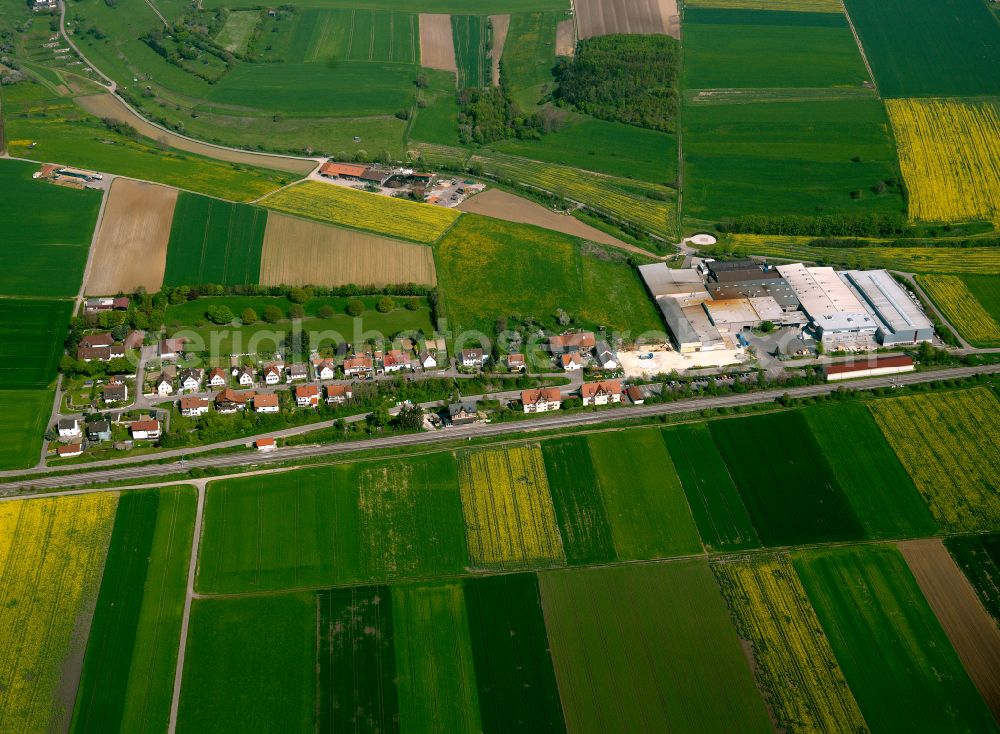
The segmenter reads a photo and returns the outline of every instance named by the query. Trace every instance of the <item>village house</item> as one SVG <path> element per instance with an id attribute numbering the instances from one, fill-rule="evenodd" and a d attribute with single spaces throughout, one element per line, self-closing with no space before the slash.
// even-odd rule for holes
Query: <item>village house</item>
<path id="1" fill-rule="evenodd" d="M 437 368 L 438 364 L 436 357 L 431 353 L 427 351 L 422 351 L 419 355 L 418 360 L 422 369 L 433 369 Z"/>
<path id="2" fill-rule="evenodd" d="M 106 297 L 102 298 L 92 298 L 85 300 L 84 309 L 85 314 L 92 314 L 106 312 L 114 310 L 121 311 L 127 311 L 131 300 L 127 297 L 117 297 L 115 298 Z"/>
<path id="3" fill-rule="evenodd" d="M 57 447 L 57 454 L 59 458 L 69 458 L 81 456 L 83 452 L 83 447 L 81 443 L 73 443 L 71 444 L 61 445 Z"/>
<path id="4" fill-rule="evenodd" d="M 226 387 L 227 383 L 227 377 L 226 372 L 222 369 L 217 367 L 210 370 L 208 384 L 212 388 Z"/>
<path id="5" fill-rule="evenodd" d="M 551 353 L 555 355 L 581 352 L 588 353 L 596 347 L 596 338 L 593 332 L 578 332 L 549 337 L 549 349 Z"/>
<path id="6" fill-rule="evenodd" d="M 161 360 L 171 360 L 176 359 L 183 354 L 185 344 L 188 339 L 181 337 L 173 338 L 161 340 L 158 346 L 158 355 Z"/>
<path id="7" fill-rule="evenodd" d="M 89 334 L 82 337 L 79 342 L 79 347 L 84 348 L 91 348 L 104 346 L 106 347 L 112 345 L 115 341 L 110 332 L 104 332 L 95 334 Z"/>
<path id="8" fill-rule="evenodd" d="M 353 397 L 351 386 L 342 384 L 334 384 L 325 386 L 327 404 L 332 405 L 339 405 L 344 403 Z"/>
<path id="9" fill-rule="evenodd" d="M 264 382 L 268 385 L 275 385 L 282 381 L 283 373 L 283 365 L 279 363 L 272 363 L 265 366 L 264 371 Z"/>
<path id="10" fill-rule="evenodd" d="M 164 367 L 163 372 L 159 375 L 154 383 L 154 390 L 157 395 L 164 397 L 172 395 L 174 391 L 173 381 L 176 373 L 176 369 L 171 367 Z"/>
<path id="11" fill-rule="evenodd" d="M 409 359 L 402 351 L 396 350 L 391 350 L 383 357 L 383 369 L 385 373 L 392 373 L 409 368 Z"/>
<path id="12" fill-rule="evenodd" d="M 182 371 L 179 376 L 180 388 L 181 392 L 194 392 L 199 391 L 204 374 L 204 370 L 200 368 L 189 368 Z"/>
<path id="13" fill-rule="evenodd" d="M 247 402 L 254 397 L 254 393 L 245 391 L 237 391 L 230 388 L 226 388 L 217 394 L 215 400 L 216 412 L 223 414 L 232 414 L 245 408 Z"/>
<path id="14" fill-rule="evenodd" d="M 295 393 L 296 403 L 298 407 L 317 407 L 319 403 L 319 388 L 315 385 L 304 385 L 295 387 Z"/>
<path id="15" fill-rule="evenodd" d="M 461 360 L 462 366 L 467 368 L 482 367 L 487 360 L 487 356 L 482 348 L 471 348 L 462 350 L 461 355 Z"/>
<path id="16" fill-rule="evenodd" d="M 290 366 L 288 370 L 287 379 L 289 383 L 297 381 L 308 380 L 308 366 L 304 363 L 295 363 Z"/>
<path id="17" fill-rule="evenodd" d="M 98 361 L 99 362 L 106 362 L 115 359 L 119 359 L 125 357 L 125 350 L 121 345 L 113 345 L 83 346 L 79 347 L 77 351 L 77 359 L 86 362 Z"/>
<path id="18" fill-rule="evenodd" d="M 344 372 L 346 376 L 370 377 L 374 372 L 373 362 L 372 358 L 355 356 L 345 360 L 344 365 Z"/>
<path id="19" fill-rule="evenodd" d="M 279 395 L 272 393 L 256 394 L 253 399 L 253 404 L 255 412 L 263 414 L 279 413 Z"/>
<path id="20" fill-rule="evenodd" d="M 58 435 L 60 439 L 70 439 L 78 437 L 81 435 L 80 425 L 78 420 L 74 418 L 65 418 L 59 420 L 57 425 Z"/>
<path id="21" fill-rule="evenodd" d="M 255 448 L 262 452 L 267 452 L 274 451 L 277 447 L 275 439 L 268 437 L 257 439 L 254 444 Z"/>
<path id="22" fill-rule="evenodd" d="M 613 370 L 619 368 L 619 363 L 607 342 L 601 341 L 595 346 L 595 352 L 597 364 L 603 369 L 608 370 Z"/>
<path id="23" fill-rule="evenodd" d="M 580 393 L 584 406 L 597 405 L 605 405 L 613 403 L 620 403 L 622 395 L 622 386 L 619 380 L 604 381 L 591 383 L 586 383 L 580 387 Z"/>
<path id="24" fill-rule="evenodd" d="M 560 356 L 560 365 L 566 372 L 581 370 L 584 364 L 584 358 L 578 353 L 572 353 L 570 354 L 564 354 Z"/>
<path id="25" fill-rule="evenodd" d="M 535 389 L 522 391 L 521 398 L 524 413 L 538 413 L 559 410 L 561 406 L 561 394 L 558 387 Z"/>
<path id="26" fill-rule="evenodd" d="M 631 402 L 636 405 L 642 405 L 645 400 L 645 394 L 639 386 L 633 385 L 626 390 L 626 394 Z"/>
<path id="27" fill-rule="evenodd" d="M 253 386 L 255 379 L 255 373 L 253 369 L 245 366 L 241 366 L 233 369 L 232 374 L 237 383 L 241 386 Z"/>
<path id="28" fill-rule="evenodd" d="M 126 337 L 123 343 L 124 350 L 134 350 L 139 349 L 143 346 L 145 335 L 144 331 L 132 330 Z"/>
<path id="29" fill-rule="evenodd" d="M 515 353 L 507 355 L 507 365 L 509 370 L 514 371 L 524 370 L 526 367 L 526 363 L 524 355 L 520 353 Z"/>
<path id="30" fill-rule="evenodd" d="M 313 361 L 314 377 L 319 380 L 329 380 L 335 378 L 335 362 L 331 359 L 318 359 Z"/>
<path id="31" fill-rule="evenodd" d="M 100 420 L 87 424 L 87 436 L 88 440 L 97 442 L 110 441 L 112 437 L 112 430 L 109 422 L 105 420 Z"/>
<path id="32" fill-rule="evenodd" d="M 115 382 L 102 387 L 103 401 L 106 403 L 123 402 L 128 400 L 128 390 L 127 385 L 123 382 Z"/>
<path id="33" fill-rule="evenodd" d="M 448 417 L 451 424 L 455 426 L 467 425 L 480 422 L 481 418 L 476 401 L 464 401 L 448 405 Z"/>
<path id="34" fill-rule="evenodd" d="M 183 416 L 188 417 L 199 417 L 205 414 L 209 411 L 209 400 L 205 398 L 195 397 L 182 397 L 180 400 L 180 411 Z"/>
<path id="35" fill-rule="evenodd" d="M 133 421 L 130 426 L 131 436 L 136 440 L 152 440 L 159 439 L 161 435 L 160 421 L 153 419 L 145 420 Z"/>

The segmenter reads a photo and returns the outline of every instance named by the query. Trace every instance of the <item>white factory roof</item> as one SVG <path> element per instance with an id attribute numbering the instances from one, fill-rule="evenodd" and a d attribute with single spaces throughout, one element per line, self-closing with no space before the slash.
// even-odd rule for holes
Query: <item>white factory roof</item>
<path id="1" fill-rule="evenodd" d="M 761 320 L 748 298 L 734 298 L 709 301 L 703 304 L 713 324 L 733 324 L 752 323 Z"/>
<path id="2" fill-rule="evenodd" d="M 710 298 L 702 277 L 695 269 L 672 269 L 662 262 L 640 266 L 638 270 L 653 298 L 687 296 L 706 300 Z"/>
<path id="3" fill-rule="evenodd" d="M 888 327 L 892 333 L 910 330 L 934 329 L 932 323 L 896 280 L 885 270 L 863 271 L 854 270 L 839 274 L 848 285 L 857 289 L 863 301 L 867 302 L 869 312 Z"/>
<path id="4" fill-rule="evenodd" d="M 806 267 L 800 263 L 776 266 L 778 271 L 790 285 L 798 298 L 803 309 L 813 322 L 826 331 L 851 330 L 875 330 L 878 325 L 845 282 L 841 280 L 835 270 L 829 267 Z"/>
<path id="5" fill-rule="evenodd" d="M 753 297 L 748 300 L 761 321 L 780 322 L 785 315 L 783 310 L 776 300 L 776 299 L 770 296 L 765 296 L 761 297 Z"/>

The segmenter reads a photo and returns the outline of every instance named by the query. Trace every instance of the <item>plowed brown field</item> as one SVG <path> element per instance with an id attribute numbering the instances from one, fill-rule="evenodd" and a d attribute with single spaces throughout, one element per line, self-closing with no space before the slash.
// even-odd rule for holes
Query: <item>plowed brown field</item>
<path id="1" fill-rule="evenodd" d="M 457 72 L 457 64 L 455 55 L 450 14 L 422 14 L 419 17 L 419 30 L 421 65 L 428 68 Z"/>
<path id="2" fill-rule="evenodd" d="M 493 15 L 489 16 L 492 29 L 492 46 L 491 53 L 492 75 L 492 84 L 499 87 L 500 81 L 500 63 L 510 22 L 510 15 L 506 14 L 504 15 Z"/>
<path id="3" fill-rule="evenodd" d="M 680 29 L 679 17 L 676 0 L 576 0 L 575 7 L 577 12 L 578 32 L 581 39 L 613 34 L 667 34 L 679 39 Z"/>

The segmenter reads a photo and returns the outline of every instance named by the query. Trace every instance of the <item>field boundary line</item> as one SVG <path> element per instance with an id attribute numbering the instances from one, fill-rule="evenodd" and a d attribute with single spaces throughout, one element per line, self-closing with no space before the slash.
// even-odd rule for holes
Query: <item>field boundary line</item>
<path id="1" fill-rule="evenodd" d="M 867 57 L 863 44 L 851 18 L 845 3 L 841 0 L 841 6 L 845 17 L 848 23 L 857 45 L 859 52 L 868 72 L 870 79 L 873 88 L 877 99 L 882 100 L 875 75 Z M 897 157 L 897 165 L 898 163 L 898 155 Z"/>

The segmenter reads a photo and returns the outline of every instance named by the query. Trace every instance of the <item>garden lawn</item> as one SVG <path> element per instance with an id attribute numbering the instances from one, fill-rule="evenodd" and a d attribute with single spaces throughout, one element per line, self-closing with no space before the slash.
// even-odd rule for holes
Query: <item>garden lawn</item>
<path id="1" fill-rule="evenodd" d="M 898 551 L 890 545 L 804 551 L 795 555 L 794 564 L 872 733 L 902 731 L 997 732 L 998 728 Z"/>
<path id="2" fill-rule="evenodd" d="M 725 551 L 760 547 L 760 540 L 741 497 L 706 424 L 696 423 L 663 430 L 663 437 L 683 486 L 693 515 L 706 548 L 713 551 Z"/>
<path id="3" fill-rule="evenodd" d="M 622 560 L 640 560 L 696 554 L 703 552 L 699 535 L 678 476 L 658 430 L 630 430 L 598 433 L 586 437 L 604 501 L 618 558 Z"/>
<path id="4" fill-rule="evenodd" d="M 568 730 L 578 734 L 601 734 L 612 731 L 657 734 L 664 732 L 713 732 L 731 734 L 772 731 L 766 708 L 757 690 L 750 669 L 717 584 L 705 560 L 546 572 L 539 576 L 545 619 Z"/>
<path id="5" fill-rule="evenodd" d="M 313 731 L 315 727 L 317 674 L 316 665 L 317 633 L 315 594 L 294 594 L 195 600 L 192 607 L 177 728 L 181 731 L 195 731 L 207 734 L 233 732 Z"/>
<path id="6" fill-rule="evenodd" d="M 886 441 L 866 405 L 854 402 L 844 402 L 825 406 L 807 408 L 803 413 L 809 426 L 840 485 L 870 538 L 929 537 L 937 532 L 937 524 L 906 471 Z"/>
<path id="7" fill-rule="evenodd" d="M 1000 625 L 1000 533 L 980 536 L 952 537 L 944 541 L 946 546 L 971 583 L 984 606 L 994 619 Z"/>
<path id="8" fill-rule="evenodd" d="M 197 582 L 199 590 L 218 593 L 303 588 L 459 573 L 468 563 L 455 463 L 451 454 L 442 453 L 391 462 L 350 464 L 273 475 L 212 482 L 207 493 L 204 534 Z"/>
<path id="9" fill-rule="evenodd" d="M 713 421 L 708 425 L 741 495 L 764 546 L 779 546 L 862 538 L 865 531 L 848 501 L 830 465 L 800 412 L 782 412 L 744 418 Z"/>
<path id="10" fill-rule="evenodd" d="M 480 706 L 483 734 L 502 734 L 519 731 L 560 733 L 566 731 L 551 657 L 536 577 L 531 573 L 467 579 L 463 582 Z"/>
<path id="11" fill-rule="evenodd" d="M 64 350 L 62 341 L 67 329 L 73 306 L 72 301 L 30 300 L 26 299 L 0 298 L 0 379 L 3 389 L 43 389 L 48 387 L 56 377 L 59 362 Z"/>
<path id="12" fill-rule="evenodd" d="M 267 211 L 256 207 L 231 203 L 182 191 L 178 196 L 171 229 L 164 280 L 165 285 L 198 285 L 202 284 L 247 285 L 259 283 L 261 256 Z"/>
<path id="13" fill-rule="evenodd" d="M 53 389 L 13 390 L 0 390 L 0 470 L 21 469 L 34 466 L 39 463 L 43 436 L 47 428 L 52 409 L 54 394 Z"/>
<path id="14" fill-rule="evenodd" d="M 455 334 L 469 329 L 492 335 L 497 319 L 515 313 L 533 317 L 550 328 L 558 328 L 555 318 L 556 309 L 563 308 L 580 327 L 602 326 L 636 336 L 644 331 L 664 332 L 658 314 L 631 266 L 620 253 L 611 253 L 596 246 L 582 244 L 575 238 L 530 226 L 465 214 L 459 222 L 435 248 L 437 270 L 442 310 Z"/>

